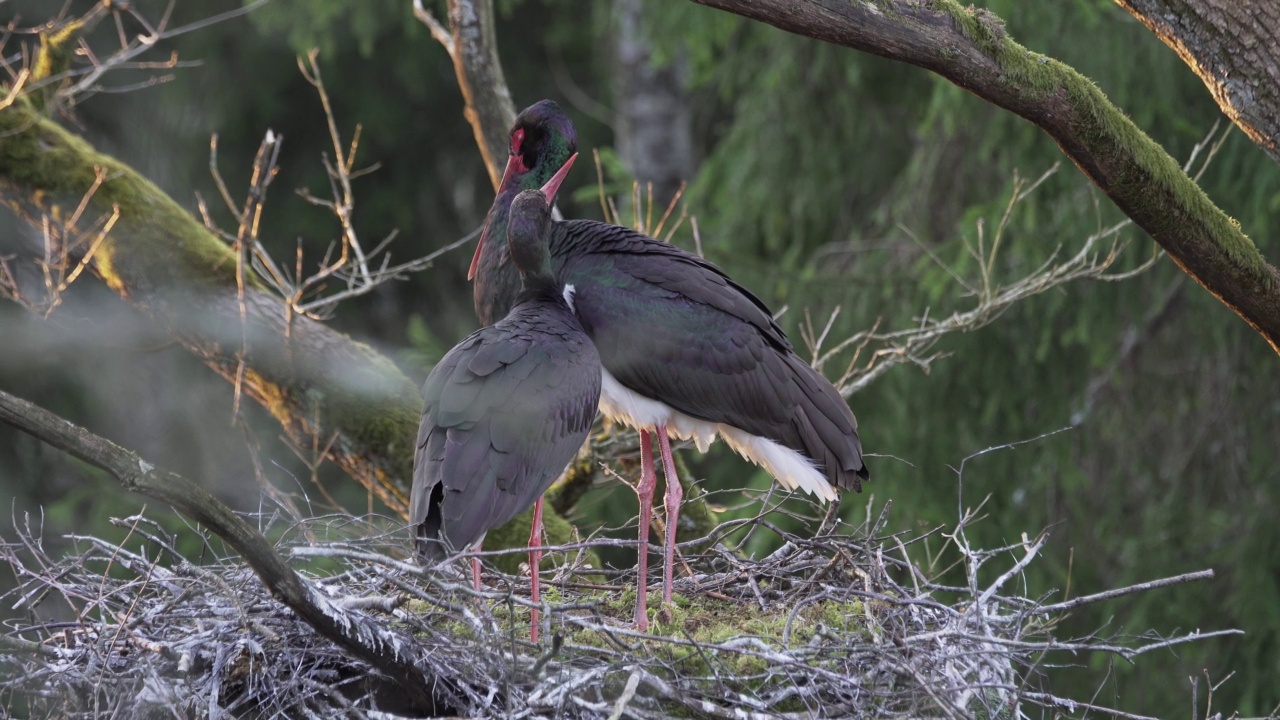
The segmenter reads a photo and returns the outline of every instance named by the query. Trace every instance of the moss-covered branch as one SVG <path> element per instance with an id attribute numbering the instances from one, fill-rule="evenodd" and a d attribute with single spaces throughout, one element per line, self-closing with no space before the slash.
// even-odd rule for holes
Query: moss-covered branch
<path id="1" fill-rule="evenodd" d="M 229 248 L 152 183 L 116 159 L 100 153 L 22 100 L 0 113 L 0 199 L 38 228 L 44 217 L 67 219 L 87 195 L 89 216 L 119 210 L 119 221 L 92 257 L 92 269 L 121 296 L 150 315 L 180 343 L 228 380 L 236 378 L 241 350 L 241 307 L 235 281 L 236 256 Z M 263 405 L 281 424 L 288 436 L 301 447 L 331 445 L 327 456 L 376 493 L 394 512 L 403 512 L 420 404 L 417 388 L 390 361 L 372 349 L 308 318 L 288 317 L 283 303 L 259 288 L 246 287 L 244 303 L 247 342 L 242 390 Z M 92 191 L 101 171 L 107 178 Z"/>
<path id="2" fill-rule="evenodd" d="M 38 230 L 44 218 L 67 220 L 86 196 L 88 216 L 120 213 L 114 228 L 92 255 L 91 269 L 110 287 L 147 314 L 171 336 L 231 383 L 240 378 L 242 391 L 269 411 L 293 442 L 302 448 L 317 448 L 377 496 L 393 512 L 405 517 L 416 430 L 421 410 L 420 390 L 387 358 L 366 345 L 308 318 L 288 315 L 286 304 L 249 278 L 242 303 L 236 287 L 236 254 L 161 190 L 125 164 L 100 152 L 43 114 L 24 98 L 0 112 L 0 199 Z M 567 542 L 572 533 L 567 524 L 547 508 L 547 539 L 556 544 Z M 524 538 L 494 534 L 490 550 L 523 545 L 529 527 L 524 519 Z M 243 341 L 244 370 L 239 373 Z"/>
<path id="3" fill-rule="evenodd" d="M 1066 65 L 1022 47 L 1008 36 L 999 18 L 985 10 L 962 6 L 954 0 L 783 0 L 693 0 L 802 35 L 929 69 L 989 102 L 1027 119 L 1050 135 L 1063 151 L 1116 205 L 1154 238 L 1183 270 L 1242 317 L 1280 353 L 1280 273 L 1266 261 L 1234 220 L 1221 211 L 1160 146 L 1146 135 L 1090 81 Z"/>
<path id="4" fill-rule="evenodd" d="M 221 537 L 245 559 L 273 594 L 320 634 L 387 675 L 420 707 L 433 708 L 436 686 L 450 683 L 425 671 L 430 666 L 421 647 L 407 645 L 368 616 L 343 609 L 328 600 L 278 555 L 268 540 L 240 516 L 190 480 L 147 463 L 136 454 L 24 400 L 0 391 L 0 420 L 111 474 L 127 489 L 167 503 Z"/>

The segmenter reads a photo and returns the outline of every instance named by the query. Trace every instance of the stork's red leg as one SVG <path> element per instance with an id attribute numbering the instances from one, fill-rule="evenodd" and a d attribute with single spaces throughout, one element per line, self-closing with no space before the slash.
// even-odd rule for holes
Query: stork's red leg
<path id="1" fill-rule="evenodd" d="M 539 630 L 540 612 L 536 606 L 540 601 L 540 564 L 542 557 L 542 530 L 543 500 L 540 496 L 535 503 L 529 545 L 529 560 L 531 576 L 531 599 L 535 606 L 531 612 L 531 643 L 537 643 L 539 638 Z"/>
<path id="2" fill-rule="evenodd" d="M 639 500 L 638 577 L 635 621 L 637 629 L 644 631 L 648 628 L 647 601 L 648 542 L 652 515 L 652 503 L 657 481 L 653 460 L 651 436 L 648 430 L 640 430 L 641 467 L 641 480 L 636 490 Z"/>
<path id="3" fill-rule="evenodd" d="M 666 521 L 663 593 L 663 603 L 670 603 L 672 598 L 673 566 L 676 536 L 676 532 L 683 492 L 674 464 L 668 436 L 665 427 L 659 427 L 657 430 L 664 469 L 666 488 L 665 497 Z"/>
<path id="4" fill-rule="evenodd" d="M 473 586 L 477 592 L 481 592 L 481 563 L 479 557 L 472 557 L 471 563 Z M 473 552 L 480 552 L 483 541 L 483 535 L 473 546 Z"/>

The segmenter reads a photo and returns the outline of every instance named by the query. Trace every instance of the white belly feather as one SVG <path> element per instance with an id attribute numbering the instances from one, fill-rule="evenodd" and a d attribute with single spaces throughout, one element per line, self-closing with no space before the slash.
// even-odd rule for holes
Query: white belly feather
<path id="1" fill-rule="evenodd" d="M 626 388 L 603 367 L 600 410 L 612 420 L 623 423 L 637 430 L 651 430 L 664 425 L 669 435 L 680 439 L 693 440 L 699 450 L 705 452 L 718 434 L 737 453 L 765 469 L 785 488 L 804 490 L 825 501 L 834 501 L 838 498 L 835 489 L 807 458 L 795 451 L 769 439 L 754 435 L 733 426 L 695 419 L 659 401 L 645 397 Z M 572 298 L 572 289 L 566 288 L 567 299 Z"/>

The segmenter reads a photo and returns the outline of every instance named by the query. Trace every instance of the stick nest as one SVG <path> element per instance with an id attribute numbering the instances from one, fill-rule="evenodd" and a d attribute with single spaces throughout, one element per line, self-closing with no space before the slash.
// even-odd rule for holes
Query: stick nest
<path id="1" fill-rule="evenodd" d="M 410 706 L 404 693 L 377 666 L 354 659 L 270 596 L 254 573 L 213 538 L 191 529 L 177 538 L 142 516 L 113 521 L 129 533 L 120 544 L 77 535 L 72 551 L 53 559 L 28 525 L 0 549 L 0 563 L 7 564 L 19 581 L 0 601 L 25 615 L 0 636 L 0 705 L 18 717 L 391 717 L 445 715 L 567 718 L 750 717 L 956 717 L 1011 718 L 1090 711 L 1125 717 L 1139 716 L 1054 696 L 1036 669 L 1094 651 L 1129 657 L 1203 636 L 1057 639 L 1053 635 L 1057 615 L 1091 598 L 1052 604 L 1000 592 L 1036 556 L 1044 538 L 987 552 L 969 550 L 961 528 L 953 535 L 969 584 L 951 588 L 931 581 L 908 559 L 907 540 L 882 534 L 885 512 L 854 529 L 828 519 L 815 537 L 801 538 L 756 519 L 784 539 L 780 548 L 763 559 L 746 559 L 713 538 L 681 545 L 673 608 L 655 608 L 661 593 L 651 595 L 653 626 L 646 635 L 633 630 L 634 575 L 583 566 L 587 550 L 624 542 L 599 540 L 553 550 L 561 565 L 544 576 L 540 645 L 529 644 L 528 577 L 485 573 L 486 591 L 478 593 L 446 568 L 420 568 L 404 559 L 408 542 L 403 533 L 387 533 L 385 523 L 328 517 L 277 529 L 278 547 L 331 605 L 376 619 L 406 648 L 419 647 L 435 679 L 433 707 Z M 995 582 L 978 586 L 978 569 L 987 564 L 1004 566 Z M 1148 589 L 1141 586 L 1100 594 L 1098 599 Z M 1149 586 L 1199 579 L 1188 575 Z"/>

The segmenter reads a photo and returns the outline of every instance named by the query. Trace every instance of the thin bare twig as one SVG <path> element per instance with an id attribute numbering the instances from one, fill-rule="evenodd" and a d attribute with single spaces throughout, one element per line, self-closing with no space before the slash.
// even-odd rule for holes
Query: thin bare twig
<path id="1" fill-rule="evenodd" d="M 813 353 L 815 367 L 821 367 L 839 353 L 853 351 L 854 356 L 845 372 L 835 383 L 843 395 L 848 397 L 867 387 L 893 367 L 904 364 L 913 364 L 927 371 L 931 363 L 946 354 L 931 351 L 941 339 L 953 333 L 974 331 L 993 322 L 1011 307 L 1029 298 L 1070 283 L 1081 281 L 1117 282 L 1129 279 L 1150 269 L 1164 254 L 1157 248 L 1149 258 L 1128 270 L 1116 272 L 1110 270 L 1127 243 L 1120 234 L 1134 223 L 1129 219 L 1095 230 L 1072 256 L 1060 260 L 1058 247 L 1041 266 L 1017 279 L 1001 282 L 996 277 L 996 262 L 1016 207 L 1058 170 L 1056 164 L 1030 183 L 1015 174 L 1012 189 L 989 242 L 984 222 L 979 221 L 976 231 L 976 244 L 965 249 L 976 260 L 979 270 L 977 279 L 966 279 L 922 242 L 917 244 L 976 300 L 974 307 L 942 317 L 931 317 L 926 312 L 913 327 L 883 333 L 876 328 L 853 334 L 824 350 L 819 342 Z M 1199 178 L 1218 151 L 1225 137 L 1216 123 L 1190 154 L 1183 169 Z M 866 361 L 858 362 L 864 348 L 874 347 Z"/>

